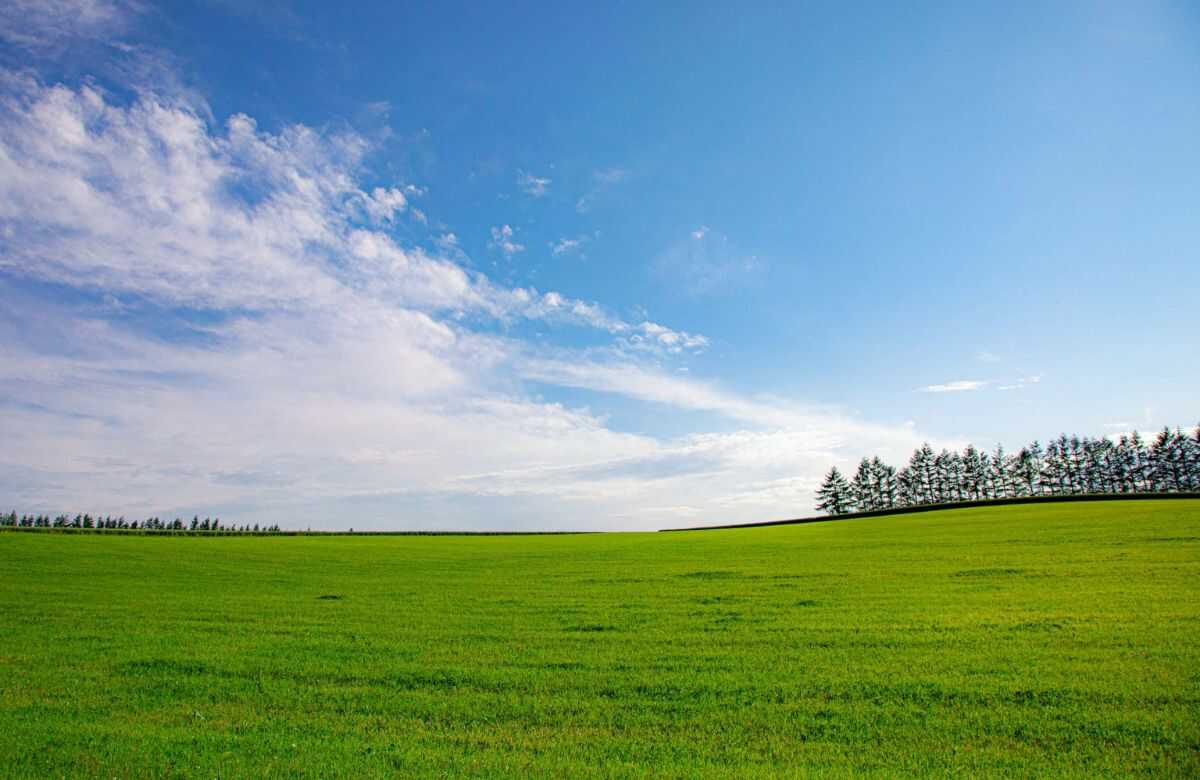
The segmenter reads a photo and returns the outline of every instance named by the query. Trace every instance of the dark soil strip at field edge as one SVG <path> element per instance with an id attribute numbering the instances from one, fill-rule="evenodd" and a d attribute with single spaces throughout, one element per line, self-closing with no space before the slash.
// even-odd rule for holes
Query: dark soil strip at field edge
<path id="1" fill-rule="evenodd" d="M 814 516 L 803 518 L 730 524 L 661 529 L 660 532 L 693 531 L 747 528 L 816 523 L 955 509 L 1042 503 L 1163 499 L 1200 499 L 1200 492 L 1190 492 L 1160 493 L 1083 494 L 1067 496 L 1032 496 L 919 505 L 906 507 L 833 515 Z"/>

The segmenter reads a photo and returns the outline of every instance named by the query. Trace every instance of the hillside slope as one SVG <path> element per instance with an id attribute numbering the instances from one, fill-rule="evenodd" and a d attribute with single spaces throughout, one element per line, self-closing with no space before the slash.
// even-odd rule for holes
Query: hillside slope
<path id="1" fill-rule="evenodd" d="M 1200 763 L 1200 500 L 1035 505 L 956 510 L 852 522 L 688 533 L 534 537 L 429 537 L 151 538 L 0 533 L 0 776 L 418 776 L 443 774 L 757 777 L 774 774 L 838 774 L 1197 775 Z"/>

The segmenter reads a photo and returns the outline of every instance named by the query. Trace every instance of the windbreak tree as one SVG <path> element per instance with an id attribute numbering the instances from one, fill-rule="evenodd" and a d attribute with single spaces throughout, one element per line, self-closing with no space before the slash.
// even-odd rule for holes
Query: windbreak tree
<path id="1" fill-rule="evenodd" d="M 859 465 L 851 484 L 850 496 L 853 503 L 858 509 L 863 511 L 877 508 L 875 493 L 874 477 L 869 459 L 863 458 Z"/>
<path id="2" fill-rule="evenodd" d="M 821 486 L 817 492 L 818 499 L 817 508 L 831 515 L 839 515 L 849 513 L 854 507 L 851 498 L 851 486 L 835 466 L 833 467 L 826 476 Z"/>
<path id="3" fill-rule="evenodd" d="M 883 462 L 879 457 L 875 456 L 871 462 L 871 469 L 877 493 L 878 508 L 894 508 L 897 504 L 898 488 L 897 473 L 895 468 Z"/>
<path id="4" fill-rule="evenodd" d="M 1043 446 L 1037 439 L 1011 456 L 999 444 L 991 454 L 968 445 L 961 453 L 944 449 L 936 453 L 927 442 L 914 451 L 906 466 L 897 471 L 876 456 L 862 459 L 852 480 L 847 481 L 836 468 L 830 470 L 818 492 L 818 508 L 831 514 L 979 499 L 1000 499 L 1009 497 L 1200 491 L 1200 424 L 1192 431 L 1164 427 L 1148 445 L 1136 430 L 1116 438 L 1060 434 Z"/>
<path id="5" fill-rule="evenodd" d="M 998 444 L 990 458 L 987 477 L 988 481 L 990 498 L 1004 498 L 1011 495 L 1010 475 L 1012 471 L 1012 467 L 1002 445 Z"/>
<path id="6" fill-rule="evenodd" d="M 1187 439 L 1188 467 L 1190 490 L 1196 490 L 1200 489 L 1200 425 L 1197 425 L 1191 436 Z"/>

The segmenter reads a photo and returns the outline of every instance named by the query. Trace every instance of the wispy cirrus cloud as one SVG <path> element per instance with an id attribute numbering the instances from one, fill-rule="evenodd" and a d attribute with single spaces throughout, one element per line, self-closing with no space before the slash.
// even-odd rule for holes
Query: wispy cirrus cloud
<path id="1" fill-rule="evenodd" d="M 551 251 L 554 256 L 575 255 L 584 256 L 584 250 L 592 239 L 599 236 L 599 231 L 591 235 L 584 234 L 573 237 L 564 237 L 554 242 L 550 242 L 548 245 Z"/>
<path id="2" fill-rule="evenodd" d="M 980 380 L 957 380 L 950 382 L 930 385 L 920 388 L 920 392 L 931 393 L 945 393 L 968 392 L 982 389 L 990 384 L 989 382 Z"/>
<path id="3" fill-rule="evenodd" d="M 616 166 L 594 171 L 592 177 L 595 183 L 605 186 L 609 186 L 626 181 L 630 176 L 630 172 L 627 168 Z"/>
<path id="4" fill-rule="evenodd" d="M 997 389 L 1002 391 L 1021 390 L 1041 383 L 1041 375 L 1032 375 L 1030 376 L 1020 377 L 1006 384 L 999 385 Z"/>
<path id="5" fill-rule="evenodd" d="M 556 256 L 578 252 L 582 246 L 582 241 L 578 239 L 563 238 L 558 241 L 550 244 L 552 254 Z"/>
<path id="6" fill-rule="evenodd" d="M 932 393 L 952 393 L 976 391 L 991 387 L 1001 391 L 1008 391 L 1025 389 L 1039 384 L 1043 378 L 1039 375 L 1030 375 L 1006 382 L 996 382 L 989 380 L 960 380 L 939 384 L 934 384 L 919 388 L 919 392 Z"/>
<path id="7" fill-rule="evenodd" d="M 67 45 L 73 41 L 109 38 L 126 30 L 134 17 L 143 12 L 144 4 L 135 0 L 7 0 L 0 7 L 0 38 L 10 44 L 33 50 L 43 50 Z"/>
<path id="8" fill-rule="evenodd" d="M 674 354 L 704 351 L 709 345 L 708 337 L 698 334 L 691 334 L 684 331 L 678 331 L 649 321 L 645 321 L 631 328 L 625 343 L 634 349 L 659 350 Z"/>
<path id="9" fill-rule="evenodd" d="M 519 169 L 517 177 L 517 186 L 520 191 L 535 198 L 542 197 L 547 194 L 549 186 L 552 182 L 550 178 L 536 176 L 533 174 Z"/>
<path id="10" fill-rule="evenodd" d="M 489 248 L 496 249 L 507 255 L 512 255 L 525 251 L 525 245 L 518 243 L 515 239 L 515 230 L 508 223 L 501 226 L 493 226 L 490 230 L 491 240 L 489 243 Z"/>
<path id="11" fill-rule="evenodd" d="M 593 171 L 590 178 L 590 188 L 576 201 L 576 211 L 582 214 L 588 212 L 599 198 L 612 188 L 628 180 L 632 174 L 628 169 L 621 167 L 610 167 Z"/>
<path id="12" fill-rule="evenodd" d="M 705 225 L 700 225 L 658 255 L 651 266 L 654 275 L 673 290 L 692 297 L 705 297 L 729 291 L 753 279 L 764 267 L 759 258 L 736 247 L 726 235 Z"/>

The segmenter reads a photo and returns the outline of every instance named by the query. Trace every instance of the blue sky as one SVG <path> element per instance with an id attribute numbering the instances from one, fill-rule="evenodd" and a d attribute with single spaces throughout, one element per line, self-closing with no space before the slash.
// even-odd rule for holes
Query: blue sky
<path id="1" fill-rule="evenodd" d="M 876 453 L 900 462 L 916 444 L 1014 446 L 1063 431 L 1097 434 L 1197 423 L 1196 290 L 1200 289 L 1200 13 L 1189 3 L 672 5 L 618 4 L 413 5 L 268 2 L 141 3 L 119 0 L 19 0 L 0 12 L 0 415 L 8 446 L 0 458 L 0 494 L 19 510 L 221 515 L 232 521 L 337 528 L 643 528 L 806 515 L 823 471 Z"/>

